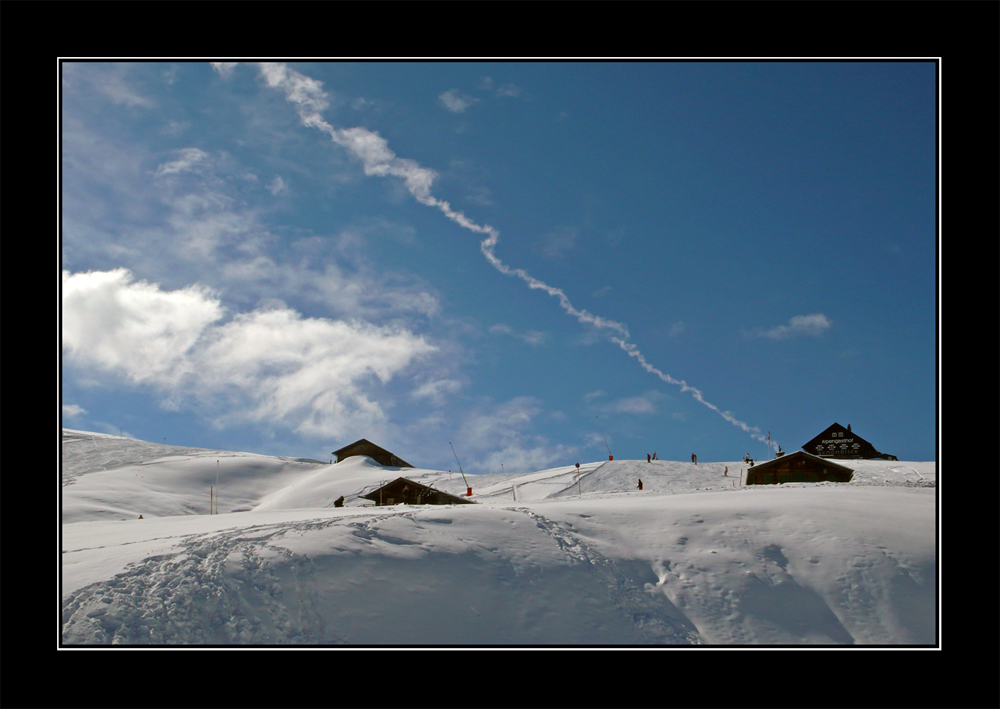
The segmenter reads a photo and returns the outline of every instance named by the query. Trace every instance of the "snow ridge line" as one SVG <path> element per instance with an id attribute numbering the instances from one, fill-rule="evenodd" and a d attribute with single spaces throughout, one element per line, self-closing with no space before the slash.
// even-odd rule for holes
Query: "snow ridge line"
<path id="1" fill-rule="evenodd" d="M 606 460 L 596 467 L 584 473 L 580 474 L 579 483 L 577 480 L 573 480 L 569 485 L 558 492 L 549 496 L 552 498 L 556 498 L 571 494 L 574 488 L 578 489 L 584 479 L 589 477 L 600 470 L 608 464 Z"/>
<path id="2" fill-rule="evenodd" d="M 607 573 L 611 577 L 608 587 L 608 599 L 623 613 L 628 616 L 645 642 L 652 644 L 677 645 L 698 645 L 704 643 L 699 634 L 683 625 L 663 607 L 663 596 L 655 596 L 637 585 L 614 561 L 558 523 L 528 508 L 518 507 L 510 509 L 524 514 L 533 520 L 538 528 L 550 535 L 557 544 L 570 558 L 572 563 L 591 565 L 597 573 Z"/>

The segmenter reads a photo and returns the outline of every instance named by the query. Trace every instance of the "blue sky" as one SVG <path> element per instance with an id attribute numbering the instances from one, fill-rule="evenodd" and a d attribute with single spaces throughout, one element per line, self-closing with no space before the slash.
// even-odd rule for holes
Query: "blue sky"
<path id="1" fill-rule="evenodd" d="M 327 459 L 334 449 L 365 436 L 421 467 L 454 469 L 453 443 L 467 473 L 525 471 L 606 458 L 638 458 L 721 460 L 768 456 L 767 437 L 793 452 L 836 420 L 900 459 L 931 460 L 936 456 L 937 370 L 937 65 L 931 62 L 351 63 L 66 63 L 61 68 L 62 425 L 124 434 L 151 441 Z"/>

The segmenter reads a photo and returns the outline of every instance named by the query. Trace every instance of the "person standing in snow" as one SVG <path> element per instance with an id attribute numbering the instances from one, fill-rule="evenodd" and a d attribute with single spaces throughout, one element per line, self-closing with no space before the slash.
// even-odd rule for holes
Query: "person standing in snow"
<path id="1" fill-rule="evenodd" d="M 691 457 L 692 463 L 696 465 L 697 463 L 697 457 L 696 455 L 692 453 Z"/>
<path id="2" fill-rule="evenodd" d="M 654 452 L 652 456 L 653 461 L 654 460 L 658 460 L 656 451 Z"/>
<path id="3" fill-rule="evenodd" d="M 647 453 L 647 462 L 649 462 L 651 461 L 651 457 L 649 453 Z"/>
<path id="4" fill-rule="evenodd" d="M 643 488 L 643 484 L 641 478 L 638 480 L 638 484 L 637 488 L 640 490 L 644 489 Z"/>
<path id="5" fill-rule="evenodd" d="M 725 466 L 724 471 L 724 477 L 728 477 L 728 466 Z"/>

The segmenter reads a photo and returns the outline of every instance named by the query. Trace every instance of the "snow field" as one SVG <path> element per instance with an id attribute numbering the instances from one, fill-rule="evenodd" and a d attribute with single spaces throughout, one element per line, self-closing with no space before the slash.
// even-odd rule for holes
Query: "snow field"
<path id="1" fill-rule="evenodd" d="M 460 474 L 382 467 L 363 457 L 333 465 L 231 453 L 224 459 L 206 451 L 143 460 L 136 441 L 107 440 L 107 455 L 124 459 L 117 447 L 131 446 L 131 463 L 111 470 L 86 470 L 96 462 L 63 464 L 61 582 L 63 647 L 103 644 L 150 645 L 549 646 L 764 645 L 934 645 L 937 635 L 935 463 L 859 461 L 854 483 L 739 487 L 721 475 L 724 464 L 632 461 L 582 462 L 579 484 L 574 466 L 518 475 L 468 476 L 478 505 L 368 507 L 359 495 L 400 475 L 461 495 L 466 489 Z M 206 489 L 217 473 L 223 493 L 219 515 L 209 515 Z M 343 493 L 348 506 L 333 509 L 332 500 Z M 642 475 L 645 490 L 634 490 L 637 475 Z"/>

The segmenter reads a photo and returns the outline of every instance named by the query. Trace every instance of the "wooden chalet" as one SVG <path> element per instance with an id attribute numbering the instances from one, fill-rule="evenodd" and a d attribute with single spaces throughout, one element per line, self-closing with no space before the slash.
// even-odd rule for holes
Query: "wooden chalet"
<path id="1" fill-rule="evenodd" d="M 332 453 L 338 463 L 351 456 L 368 456 L 383 466 L 392 467 L 415 467 L 391 452 L 363 438 Z"/>
<path id="2" fill-rule="evenodd" d="M 850 423 L 846 428 L 835 422 L 823 432 L 802 446 L 803 450 L 813 455 L 824 458 L 847 459 L 867 459 L 878 458 L 892 460 L 897 460 L 896 456 L 879 452 L 871 443 L 851 431 Z"/>
<path id="3" fill-rule="evenodd" d="M 854 471 L 849 468 L 803 451 L 797 451 L 750 467 L 747 473 L 746 485 L 775 484 L 794 482 L 850 482 Z"/>
<path id="4" fill-rule="evenodd" d="M 472 500 L 454 495 L 405 478 L 400 477 L 379 488 L 360 497 L 374 501 L 379 506 L 402 504 L 411 504 L 415 505 L 428 504 L 438 505 L 453 504 L 475 504 Z"/>

